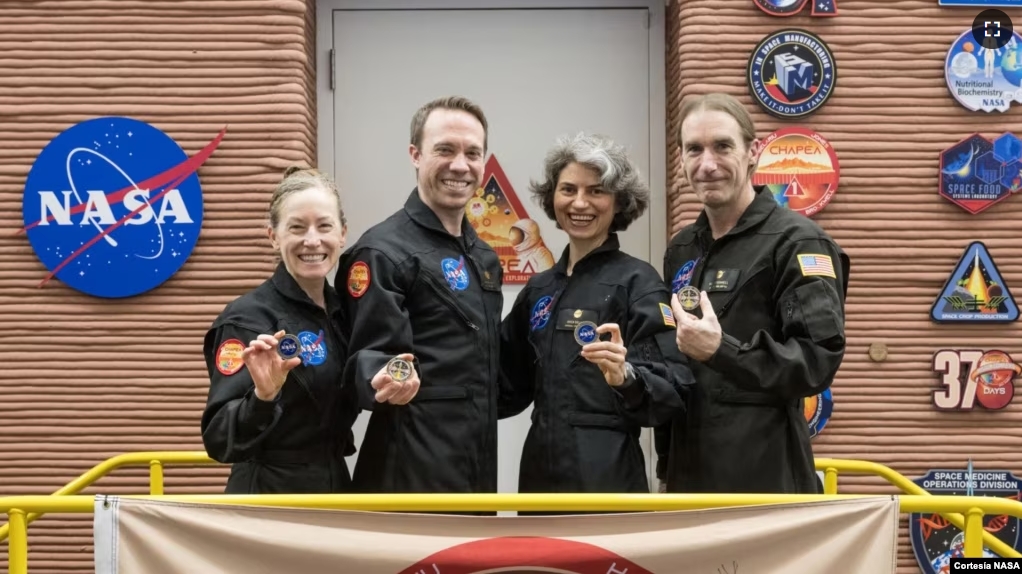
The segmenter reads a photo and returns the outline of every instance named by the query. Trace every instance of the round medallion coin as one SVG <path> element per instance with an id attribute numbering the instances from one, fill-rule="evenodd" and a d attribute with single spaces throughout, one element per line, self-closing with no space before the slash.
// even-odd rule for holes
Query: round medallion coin
<path id="1" fill-rule="evenodd" d="M 277 352 L 282 359 L 287 360 L 298 356 L 301 350 L 301 344 L 297 336 L 292 334 L 286 334 L 278 341 Z"/>
<path id="2" fill-rule="evenodd" d="M 678 293 L 678 300 L 684 310 L 691 311 L 699 307 L 700 301 L 700 291 L 693 286 L 689 285 L 682 288 Z"/>
<path id="3" fill-rule="evenodd" d="M 575 339 L 579 345 L 585 345 L 596 341 L 598 337 L 596 324 L 589 321 L 583 321 L 577 325 L 574 331 L 574 335 Z"/>
<path id="4" fill-rule="evenodd" d="M 395 357 L 390 360 L 387 364 L 387 373 L 394 381 L 401 382 L 410 379 L 412 372 L 412 366 L 408 361 Z"/>

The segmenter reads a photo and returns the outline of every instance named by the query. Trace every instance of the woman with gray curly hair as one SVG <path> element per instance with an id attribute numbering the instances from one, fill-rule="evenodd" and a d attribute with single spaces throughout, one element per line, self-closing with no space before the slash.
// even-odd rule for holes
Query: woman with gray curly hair
<path id="1" fill-rule="evenodd" d="M 519 475 L 519 492 L 649 492 L 644 459 L 638 440 L 640 429 L 665 423 L 684 408 L 685 387 L 693 383 L 693 376 L 675 342 L 675 325 L 670 306 L 670 294 L 654 267 L 621 251 L 617 235 L 644 213 L 650 192 L 622 146 L 603 136 L 581 134 L 560 139 L 546 157 L 543 181 L 532 183 L 531 192 L 549 217 L 567 234 L 569 243 L 555 267 L 530 278 L 502 325 L 500 418 L 514 416 L 534 402 L 532 425 L 524 446 Z"/>

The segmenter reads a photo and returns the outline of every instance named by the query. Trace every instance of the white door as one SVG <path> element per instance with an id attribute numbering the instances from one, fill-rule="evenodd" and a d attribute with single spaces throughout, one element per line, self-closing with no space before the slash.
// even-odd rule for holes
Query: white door
<path id="1" fill-rule="evenodd" d="M 649 213 L 621 235 L 622 249 L 659 267 L 662 258 L 665 214 L 662 161 L 651 161 L 651 139 L 650 16 L 647 8 L 591 9 L 345 10 L 340 0 L 326 0 L 319 17 L 329 16 L 334 86 L 320 90 L 321 165 L 335 175 L 344 198 L 351 246 L 365 230 L 401 208 L 416 181 L 408 155 L 411 116 L 421 104 L 444 95 L 464 95 L 482 106 L 490 125 L 488 157 L 494 156 L 519 203 L 540 227 L 543 241 L 557 259 L 566 245 L 566 237 L 544 214 L 528 193 L 529 180 L 540 177 L 544 155 L 557 136 L 583 131 L 604 133 L 625 144 L 646 176 L 659 186 Z M 520 453 L 530 423 L 531 410 L 499 424 L 498 487 L 501 492 L 516 492 Z M 522 285 L 505 285 L 504 313 L 508 312 Z M 355 427 L 356 441 L 361 443 L 369 413 L 363 413 Z M 642 440 L 649 462 L 651 441 L 647 431 Z"/>

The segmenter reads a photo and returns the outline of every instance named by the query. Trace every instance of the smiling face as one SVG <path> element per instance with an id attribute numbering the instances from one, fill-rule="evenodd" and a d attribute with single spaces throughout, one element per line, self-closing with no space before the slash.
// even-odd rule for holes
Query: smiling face
<path id="1" fill-rule="evenodd" d="M 454 212 L 463 210 L 481 184 L 484 165 L 485 130 L 479 119 L 464 110 L 435 109 L 428 115 L 422 130 L 421 148 L 411 144 L 410 151 L 412 162 L 417 170 L 417 183 L 422 201 L 433 209 Z"/>
<path id="2" fill-rule="evenodd" d="M 555 218 L 560 227 L 575 241 L 594 241 L 606 238 L 615 214 L 615 202 L 613 194 L 603 189 L 599 173 L 593 169 L 578 163 L 570 163 L 560 173 L 554 194 L 553 203 Z"/>
<path id="3" fill-rule="evenodd" d="M 738 121 L 728 113 L 715 110 L 698 110 L 686 117 L 681 128 L 681 150 L 685 175 L 700 202 L 712 209 L 725 207 L 739 202 L 743 193 L 751 190 L 750 179 L 752 170 L 758 158 L 758 141 L 746 147 Z"/>
<path id="4" fill-rule="evenodd" d="M 345 243 L 346 231 L 340 220 L 340 209 L 337 198 L 333 193 L 320 187 L 313 187 L 289 194 L 281 204 L 277 226 L 269 229 L 269 236 L 274 249 L 278 251 L 287 271 L 300 282 L 325 279 L 338 260 Z"/>

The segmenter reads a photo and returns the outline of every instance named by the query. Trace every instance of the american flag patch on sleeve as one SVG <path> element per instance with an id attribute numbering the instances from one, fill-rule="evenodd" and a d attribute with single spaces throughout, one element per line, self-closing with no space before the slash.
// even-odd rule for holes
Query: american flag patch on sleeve
<path id="1" fill-rule="evenodd" d="M 662 303 L 659 303 L 659 307 L 663 318 L 664 324 L 671 327 L 676 327 L 676 324 L 671 307 Z"/>
<path id="2" fill-rule="evenodd" d="M 837 279 L 831 257 L 827 255 L 817 254 L 798 254 L 798 260 L 803 276 L 823 276 Z"/>

